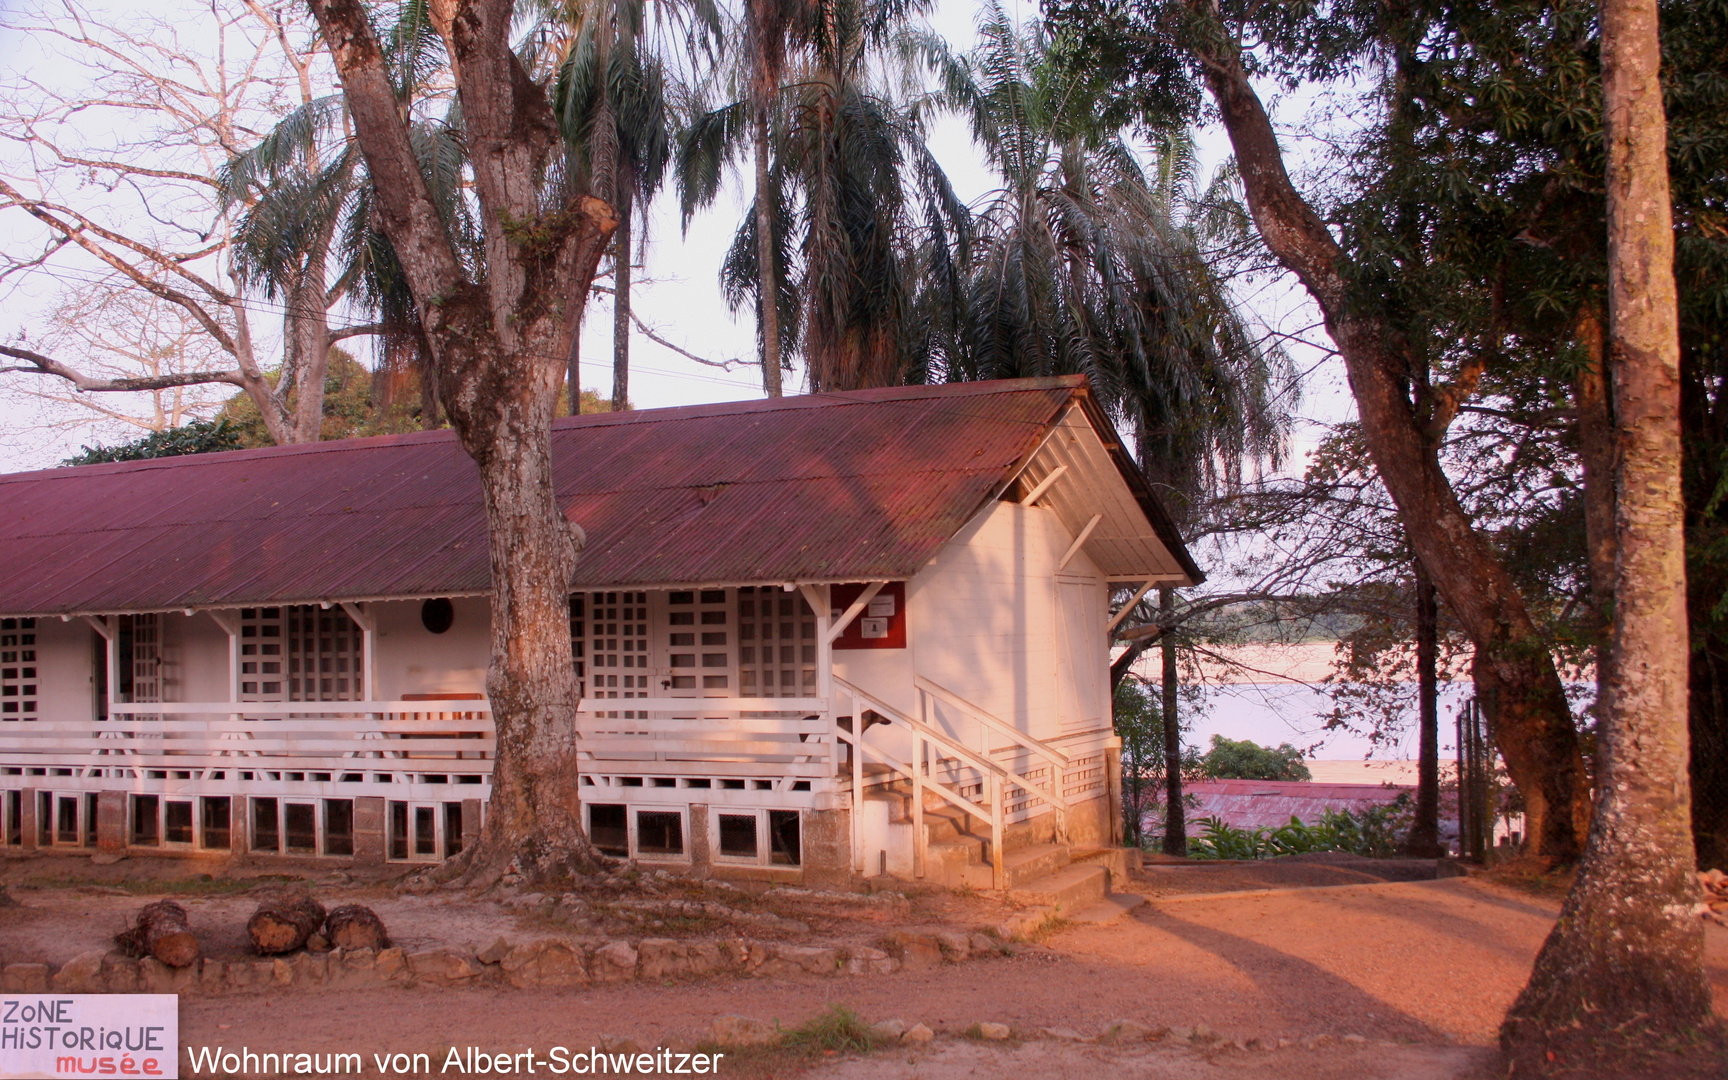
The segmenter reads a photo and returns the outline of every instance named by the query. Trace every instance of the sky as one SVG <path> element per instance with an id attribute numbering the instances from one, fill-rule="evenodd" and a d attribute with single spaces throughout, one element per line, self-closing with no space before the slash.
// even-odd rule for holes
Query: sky
<path id="1" fill-rule="evenodd" d="M 754 357 L 753 323 L 728 312 L 717 283 L 718 268 L 745 206 L 741 191 L 733 184 L 716 206 L 681 229 L 675 200 L 668 192 L 655 201 L 649 216 L 645 256 L 633 294 L 637 314 L 661 336 L 698 355 L 717 360 Z M 1196 719 L 1195 737 L 1202 745 L 1212 732 L 1308 747 L 1318 742 L 1316 711 L 1326 704 L 1304 688 L 1233 688 L 1214 692 Z M 752 398 L 762 394 L 760 371 L 752 364 L 729 372 L 700 365 L 638 334 L 631 341 L 631 401 L 639 409 Z M 14 392 L 20 376 L 12 376 L 10 388 L 0 378 L 0 473 L 51 466 L 86 444 L 113 443 L 135 436 L 136 430 L 78 412 L 79 422 L 45 431 L 43 407 Z M 1322 351 L 1295 345 L 1291 356 L 1304 375 L 1303 393 L 1293 434 L 1289 470 L 1300 472 L 1305 454 L 1325 426 L 1350 416 L 1354 410 L 1338 363 Z M 928 142 L 961 196 L 975 202 L 996 184 L 960 120 L 946 117 L 935 123 Z M 52 281 L 40 277 L 0 282 L 0 337 L 11 341 L 22 331 L 37 331 L 57 284 L 75 289 L 89 277 L 89 269 Z M 1282 279 L 1246 286 L 1238 296 L 1253 318 L 1291 334 L 1314 322 L 1313 309 L 1289 280 Z M 68 69 L 37 41 L 0 29 L 0 78 L 64 85 Z M 582 334 L 582 384 L 611 396 L 611 308 L 606 299 L 590 304 Z M 1308 98 L 1272 101 L 1297 173 L 1320 151 L 1293 132 L 1326 110 L 1326 102 Z M 957 49 L 971 46 L 977 10 L 975 0 L 941 0 L 929 20 Z M 1221 129 L 1198 132 L 1202 177 L 1229 160 L 1229 146 Z M 14 214 L 0 214 L 0 243 L 17 253 L 34 233 Z M 1369 748 L 1361 741 L 1334 735 L 1319 752 L 1325 757 L 1362 757 Z M 206 5 L 190 4 L 173 31 L 197 42 Z M 268 302 L 260 302 L 255 330 L 274 347 L 277 321 Z M 1024 0 L 1005 0 L 1016 21 L 1034 17 L 1037 6 Z M 0 0 L 0 11 L 13 15 L 24 8 L 17 0 Z M 116 134 L 97 127 L 88 132 L 94 143 Z M 138 11 L 132 5 L 96 5 L 98 10 Z M 788 378 L 789 389 L 802 385 L 802 372 Z"/>
<path id="2" fill-rule="evenodd" d="M 675 198 L 667 191 L 656 200 L 649 215 L 645 261 L 635 272 L 634 311 L 660 335 L 694 354 L 718 361 L 755 356 L 753 321 L 729 313 L 718 286 L 718 268 L 744 210 L 743 193 L 729 184 L 718 204 L 681 229 Z M 80 422 L 45 431 L 43 406 L 15 392 L 21 386 L 52 384 L 29 376 L 0 379 L 0 472 L 52 466 L 82 445 L 119 442 L 139 431 L 77 410 L 49 409 L 57 418 L 76 417 Z M 699 364 L 638 334 L 632 335 L 630 400 L 639 409 L 749 398 L 762 393 L 760 371 L 752 363 L 726 371 Z M 76 288 L 93 275 L 87 266 L 55 279 L 37 275 L 0 283 L 0 338 L 13 339 L 20 330 L 36 330 L 58 284 Z M 959 118 L 942 118 L 935 123 L 928 142 L 962 197 L 975 201 L 993 189 L 995 182 Z M 1335 422 L 1351 410 L 1335 365 L 1316 354 L 1297 348 L 1294 359 L 1308 374 L 1301 414 L 1319 424 Z M 580 347 L 582 384 L 610 397 L 612 379 L 610 298 L 592 300 L 585 319 Z M 0 29 L 0 70 L 6 78 L 25 77 L 55 85 L 68 69 L 41 43 Z M 1310 310 L 1288 281 L 1257 284 L 1243 294 L 1244 304 L 1262 321 L 1286 331 L 1313 321 Z M 974 0 L 940 0 L 929 22 L 957 48 L 972 43 L 977 9 Z M 34 231 L 20 214 L 0 214 L 0 241 L 13 250 L 34 251 Z M 1228 141 L 1215 129 L 1199 132 L 1203 176 L 1228 160 Z M 278 317 L 271 302 L 258 298 L 253 333 L 266 343 L 265 356 L 278 347 Z M 1300 423 L 1294 433 L 1292 463 L 1297 469 L 1318 428 Z M 198 15 L 210 7 L 189 3 L 177 32 L 192 38 L 198 31 Z M 1036 4 L 1009 0 L 1009 14 L 1020 20 L 1035 15 Z M 19 0 L 0 0 L 0 11 L 23 11 Z M 95 5 L 95 10 L 137 11 L 130 5 Z M 802 385 L 802 372 L 788 378 L 789 388 Z M 95 128 L 91 140 L 98 145 L 108 136 Z"/>

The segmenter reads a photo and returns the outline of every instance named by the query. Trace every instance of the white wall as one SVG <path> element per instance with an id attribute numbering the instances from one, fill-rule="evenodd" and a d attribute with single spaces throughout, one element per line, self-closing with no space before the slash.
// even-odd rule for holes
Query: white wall
<path id="1" fill-rule="evenodd" d="M 420 618 L 422 601 L 376 602 L 368 606 L 377 621 L 375 669 L 377 682 L 375 693 L 378 700 L 399 700 L 404 694 L 485 693 L 485 677 L 490 655 L 489 600 L 482 597 L 453 599 L 454 621 L 446 633 L 435 635 L 425 629 Z"/>
<path id="2" fill-rule="evenodd" d="M 158 617 L 162 628 L 162 700 L 172 702 L 222 702 L 230 700 L 229 657 L 229 640 L 227 634 L 208 613 L 199 612 L 189 616 L 179 613 L 162 614 Z"/>
<path id="3" fill-rule="evenodd" d="M 1106 615 L 1108 590 L 1084 552 L 1075 555 L 1058 580 L 1055 567 L 1073 539 L 1053 511 L 999 501 L 986 508 L 908 584 L 908 650 L 848 651 L 834 654 L 839 676 L 872 691 L 900 710 L 916 716 L 913 671 L 1033 736 L 1046 739 L 1077 731 L 1108 728 Z M 932 719 L 967 746 L 979 746 L 980 725 L 947 706 L 939 706 Z M 904 755 L 910 741 L 892 728 L 876 730 L 871 737 Z"/>
<path id="4" fill-rule="evenodd" d="M 38 718 L 43 721 L 86 722 L 95 718 L 95 705 L 92 659 L 94 631 L 82 620 L 63 622 L 56 618 L 39 618 L 36 627 L 36 662 L 38 694 Z"/>

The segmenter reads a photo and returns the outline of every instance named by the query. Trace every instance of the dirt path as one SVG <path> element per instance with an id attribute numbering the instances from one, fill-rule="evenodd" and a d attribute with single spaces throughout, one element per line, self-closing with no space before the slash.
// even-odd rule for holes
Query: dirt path
<path id="1" fill-rule="evenodd" d="M 1129 1077 L 1277 1077 L 1283 1080 L 1460 1076 L 1480 1061 L 1557 910 L 1557 903 L 1474 880 L 1450 879 L 1200 898 L 1165 897 L 1110 926 L 1068 928 L 1014 956 L 888 976 L 628 984 L 563 994 L 503 991 L 291 993 L 265 998 L 186 999 L 181 1008 L 182 1044 L 323 1051 L 425 1051 L 441 1061 L 445 1047 L 475 1045 L 495 1051 L 586 1046 L 625 1036 L 645 1047 L 690 1045 L 704 1037 L 716 1016 L 736 1014 L 797 1025 L 831 1004 L 846 1004 L 871 1021 L 896 1017 L 926 1024 L 942 1036 L 927 1049 L 887 1051 L 821 1068 L 818 1075 L 837 1077 L 1079 1076 L 1102 1071 Z M 979 1020 L 1094 1034 L 1119 1017 L 1150 1026 L 1210 1027 L 1226 1040 L 1295 1040 L 1298 1045 L 1273 1051 L 1203 1051 L 1163 1044 L 1132 1050 L 1054 1040 L 985 1045 L 954 1037 Z M 1728 931 L 1710 930 L 1710 962 L 1719 1002 L 1728 1004 Z M 1338 1044 L 1309 1050 L 1301 1042 L 1327 1035 Z"/>

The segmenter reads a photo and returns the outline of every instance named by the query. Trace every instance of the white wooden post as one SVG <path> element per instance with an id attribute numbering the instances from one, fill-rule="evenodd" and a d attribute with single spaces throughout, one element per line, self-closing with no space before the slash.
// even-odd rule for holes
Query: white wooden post
<path id="1" fill-rule="evenodd" d="M 344 602 L 340 605 L 362 631 L 362 652 L 360 665 L 362 678 L 362 699 L 369 702 L 375 699 L 374 657 L 375 653 L 374 641 L 376 626 L 376 621 L 370 612 L 357 603 Z"/>
<path id="2" fill-rule="evenodd" d="M 993 775 L 987 775 L 984 782 L 990 787 L 990 805 L 992 840 L 991 856 L 994 888 L 999 890 L 1007 888 L 1007 881 L 1003 848 L 1004 832 L 1004 785 L 1001 778 Z"/>
<path id="3" fill-rule="evenodd" d="M 926 872 L 926 840 L 924 820 L 924 786 L 923 781 L 925 750 L 925 738 L 920 732 L 914 732 L 912 736 L 912 812 L 914 835 L 914 878 L 922 879 Z"/>
<path id="4" fill-rule="evenodd" d="M 106 710 L 108 718 L 114 718 L 113 707 L 116 701 L 119 661 L 117 627 L 108 625 L 106 617 L 85 615 L 83 619 L 105 640 L 105 661 L 107 673 L 106 686 Z"/>
<path id="5" fill-rule="evenodd" d="M 866 873 L 865 854 L 863 850 L 862 813 L 864 802 L 863 741 L 863 702 L 855 696 L 851 696 L 853 729 L 852 733 L 851 758 L 854 853 L 858 871 Z"/>
<path id="6" fill-rule="evenodd" d="M 218 626 L 225 631 L 228 638 L 229 678 L 229 702 L 238 702 L 240 689 L 240 625 L 233 611 L 211 609 L 207 612 Z"/>

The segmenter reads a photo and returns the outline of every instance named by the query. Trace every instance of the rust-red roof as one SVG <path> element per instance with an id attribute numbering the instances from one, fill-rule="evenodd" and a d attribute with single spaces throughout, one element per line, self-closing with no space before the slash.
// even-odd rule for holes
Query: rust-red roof
<path id="1" fill-rule="evenodd" d="M 1007 481 L 1072 402 L 1087 395 L 1078 377 L 874 390 L 568 418 L 554 424 L 553 449 L 559 499 L 590 538 L 572 587 L 910 578 Z M 0 477 L 0 614 L 45 615 L 483 593 L 490 581 L 477 470 L 447 431 L 31 472 Z M 1149 521 L 1186 566 L 1193 566 L 1161 511 L 1144 493 Z"/>
<path id="2" fill-rule="evenodd" d="M 1319 821 L 1327 810 L 1358 812 L 1394 803 L 1400 795 L 1412 794 L 1414 789 L 1407 786 L 1229 779 L 1185 781 L 1182 792 L 1199 804 L 1186 811 L 1190 826 L 1204 818 L 1215 817 L 1238 829 L 1277 828 L 1289 823 L 1293 817 L 1311 825 Z"/>

